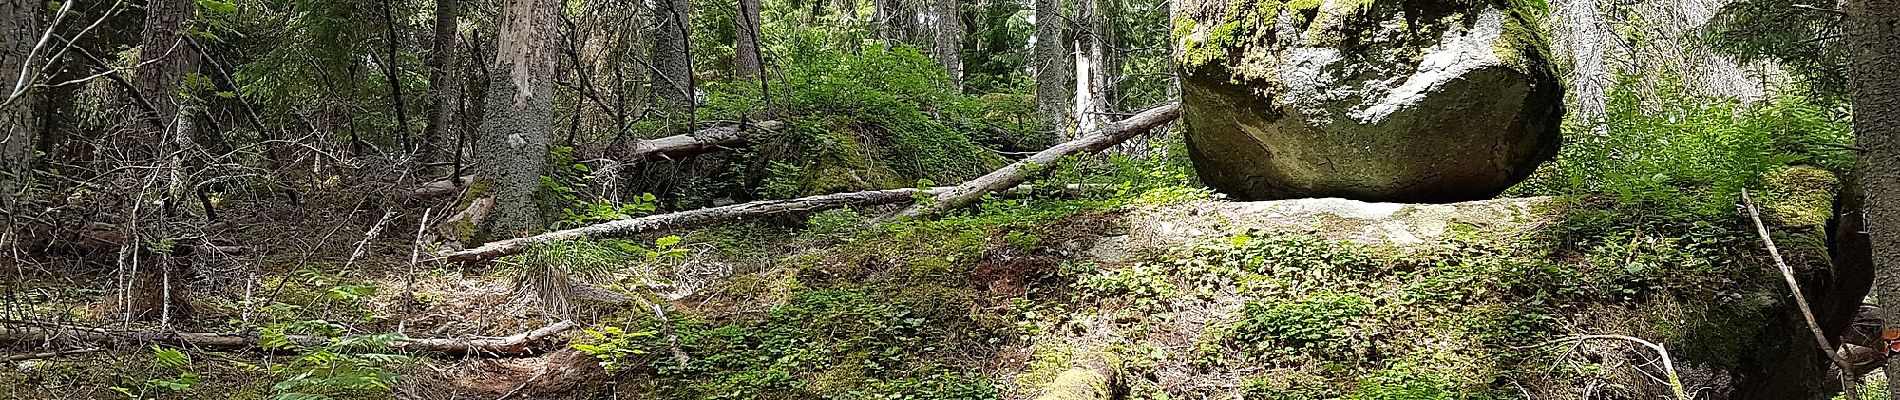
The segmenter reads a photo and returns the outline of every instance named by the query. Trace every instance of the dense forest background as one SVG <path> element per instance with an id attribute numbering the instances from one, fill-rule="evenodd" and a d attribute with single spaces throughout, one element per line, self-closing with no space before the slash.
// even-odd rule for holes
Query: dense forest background
<path id="1" fill-rule="evenodd" d="M 1182 296 L 1151 263 L 1120 269 L 1068 261 L 1106 235 L 1112 215 L 1221 201 L 1198 179 L 1178 123 L 1181 5 L 1165 0 L 221 0 L 0 1 L 0 282 L 1 398 L 545 398 L 638 395 L 660 398 L 1030 398 L 1081 358 L 1043 346 L 1079 324 L 1081 309 L 1148 315 Z M 1803 211 L 1770 212 L 1781 238 L 1819 236 L 1801 249 L 1827 260 L 1834 218 L 1866 201 L 1875 262 L 1891 259 L 1892 159 L 1893 87 L 1899 5 L 1889 0 L 1499 1 L 1535 20 L 1566 92 L 1562 150 L 1504 198 L 1555 198 L 1569 211 L 1548 250 L 1553 258 L 1619 264 L 1603 271 L 1473 272 L 1503 293 L 1467 293 L 1455 301 L 1535 304 L 1485 329 L 1523 335 L 1481 340 L 1511 371 L 1549 360 L 1518 353 L 1556 333 L 1620 326 L 1559 324 L 1573 301 L 1641 309 L 1669 297 L 1670 313 L 1767 313 L 1703 302 L 1738 301 L 1761 258 L 1740 198 Z M 1507 372 L 1424 374 L 1426 364 L 1391 363 L 1319 343 L 1398 340 L 1333 331 L 1376 306 L 1338 293 L 1300 293 L 1287 303 L 1251 303 L 1229 339 L 1305 349 L 1264 355 L 1280 369 L 1324 370 L 1337 376 L 1246 379 L 1246 398 L 1536 398 L 1518 382 L 1559 388 L 1575 381 Z M 1326 242 L 1241 235 L 1225 240 L 1248 256 L 1404 282 L 1426 272 L 1364 273 L 1365 265 L 1456 265 L 1453 261 L 1351 253 Z M 1169 363 L 1118 354 L 1114 398 L 1176 398 L 1213 389 L 1169 384 Z M 1715 346 L 1687 345 L 1698 366 L 1771 365 Z M 1456 249 L 1514 263 L 1523 253 L 1464 242 Z M 639 220 L 564 240 L 502 241 Z M 1848 283 L 1827 270 L 1823 291 L 1875 284 L 1872 275 Z M 1312 10 L 1319 1 L 1257 1 L 1262 9 Z M 1603 398 L 1648 398 L 1652 389 L 1609 388 Z M 1802 358 L 1826 381 L 1829 360 L 1809 351 Z M 1831 386 L 1801 389 L 1817 398 L 1842 390 L 1839 368 Z M 1244 358 L 1195 364 L 1201 371 L 1261 360 Z M 483 360 L 539 356 L 532 366 Z M 1118 352 L 1162 352 L 1118 341 Z M 1717 331 L 1754 324 L 1691 325 Z"/>

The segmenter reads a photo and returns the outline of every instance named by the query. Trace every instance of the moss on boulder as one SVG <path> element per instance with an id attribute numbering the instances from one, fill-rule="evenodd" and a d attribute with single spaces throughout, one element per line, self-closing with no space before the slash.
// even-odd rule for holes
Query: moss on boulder
<path id="1" fill-rule="evenodd" d="M 1237 198 L 1258 200 L 1312 197 L 1338 197 L 1377 201 L 1444 202 L 1489 198 L 1525 178 L 1539 163 L 1553 157 L 1560 141 L 1563 89 L 1545 58 L 1547 47 L 1526 6 L 1510 1 L 1412 0 L 1400 1 L 1334 0 L 1185 0 L 1174 29 L 1191 157 L 1206 183 Z"/>

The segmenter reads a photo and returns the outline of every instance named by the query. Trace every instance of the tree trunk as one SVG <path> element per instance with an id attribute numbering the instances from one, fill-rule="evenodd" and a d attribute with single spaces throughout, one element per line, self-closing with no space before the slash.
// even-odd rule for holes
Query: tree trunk
<path id="1" fill-rule="evenodd" d="M 397 122 L 394 128 L 401 154 L 411 154 L 415 147 L 410 134 L 406 100 L 403 93 L 400 75 L 402 70 L 399 53 L 401 42 L 392 2 L 381 2 L 380 9 L 385 25 L 385 53 L 382 67 L 390 93 Z"/>
<path id="2" fill-rule="evenodd" d="M 510 0 L 503 7 L 496 43 L 496 59 L 490 71 L 489 86 L 477 149 L 477 181 L 473 185 L 485 196 L 493 196 L 496 208 L 481 224 L 476 237 L 511 237 L 545 227 L 544 216 L 534 199 L 545 168 L 553 117 L 553 82 L 556 63 L 555 32 L 558 26 L 559 2 L 554 0 Z"/>
<path id="3" fill-rule="evenodd" d="M 36 44 L 40 33 L 40 15 L 45 3 L 35 0 L 0 0 L 0 47 L 0 75 L 6 78 L 0 86 L 0 102 L 19 94 L 10 102 L 0 106 L 0 208 L 12 212 L 23 209 L 24 198 L 16 196 L 28 182 L 35 151 L 34 141 L 39 133 L 37 117 L 38 97 L 30 90 L 34 77 L 29 71 L 29 54 Z M 0 248 L 6 248 L 5 243 L 0 243 Z"/>
<path id="4" fill-rule="evenodd" d="M 418 159 L 425 163 L 439 161 L 442 144 L 455 142 L 449 135 L 450 117 L 456 104 L 455 81 L 450 72 L 457 54 L 458 44 L 457 24 L 459 13 L 460 0 L 434 0 L 435 17 L 428 61 L 430 94 L 425 131 Z"/>
<path id="5" fill-rule="evenodd" d="M 909 43 L 915 36 L 915 14 L 907 2 L 916 0 L 874 0 L 877 24 L 885 41 L 890 45 L 895 46 L 902 43 Z"/>
<path id="6" fill-rule="evenodd" d="M 154 114 L 143 117 L 135 143 L 125 143 L 132 162 L 160 162 L 162 168 L 159 173 L 169 174 L 166 192 L 158 199 L 143 198 L 143 194 L 134 194 L 140 202 L 156 201 L 164 206 L 151 212 L 162 219 L 151 225 L 159 229 L 127 245 L 124 267 L 127 280 L 121 300 L 125 316 L 139 320 L 155 319 L 168 323 L 171 319 L 188 315 L 191 307 L 184 299 L 187 260 L 176 259 L 167 251 L 148 251 L 143 244 L 172 237 L 163 220 L 171 217 L 192 186 L 185 169 L 184 150 L 195 146 L 193 119 L 183 102 L 191 97 L 176 94 L 181 80 L 198 69 L 199 55 L 185 37 L 196 17 L 196 3 L 192 0 L 155 0 L 148 2 L 140 44 L 140 63 L 133 78 L 138 98 L 148 103 Z M 144 219 L 145 215 L 132 215 L 133 220 Z M 135 221 L 131 226 L 142 226 L 144 221 Z"/>
<path id="7" fill-rule="evenodd" d="M 690 115 L 694 107 L 693 87 L 693 68 L 690 51 L 690 35 L 689 28 L 690 2 L 686 0 L 655 0 L 657 21 L 651 60 L 653 65 L 653 86 L 661 107 L 671 115 Z M 669 124 L 676 126 L 675 131 L 688 130 L 677 126 L 682 124 Z"/>
<path id="8" fill-rule="evenodd" d="M 1900 75 L 1894 72 L 1900 70 L 1900 0 L 1850 0 L 1844 2 L 1847 17 L 1846 30 L 1850 50 L 1854 113 L 1853 124 L 1861 147 L 1866 149 L 1861 161 L 1863 187 L 1866 197 L 1865 216 L 1872 246 L 1876 277 L 1875 295 L 1885 313 L 1886 329 L 1890 332 L 1900 328 Z M 1889 398 L 1900 400 L 1900 368 L 1886 368 Z"/>
<path id="9" fill-rule="evenodd" d="M 963 67 L 960 53 L 964 36 L 964 27 L 961 21 L 957 0 L 931 0 L 931 4 L 927 8 L 929 12 L 924 16 L 927 20 L 925 25 L 931 29 L 933 41 L 930 45 L 932 57 L 942 65 L 955 88 L 961 88 L 962 84 Z"/>
<path id="10" fill-rule="evenodd" d="M 734 67 L 734 76 L 742 80 L 750 80 L 760 78 L 763 74 L 763 59 L 758 43 L 760 24 L 760 0 L 738 0 L 738 18 L 735 18 L 735 31 L 736 37 Z"/>
<path id="11" fill-rule="evenodd" d="M 1068 98 L 1072 93 L 1068 87 L 1070 83 L 1068 74 L 1072 71 L 1071 59 L 1065 50 L 1067 41 L 1063 37 L 1063 27 L 1065 22 L 1062 17 L 1060 0 L 1036 0 L 1036 9 L 1034 61 L 1037 82 L 1036 91 L 1036 101 L 1040 116 L 1048 125 L 1061 130 L 1071 123 Z"/>
<path id="12" fill-rule="evenodd" d="M 1076 60 L 1075 81 L 1075 117 L 1078 123 L 1078 134 L 1096 130 L 1109 112 L 1107 86 L 1110 76 L 1108 71 L 1109 61 L 1109 20 L 1103 15 L 1102 0 L 1082 0 L 1079 14 L 1086 27 L 1076 38 L 1075 53 Z"/>

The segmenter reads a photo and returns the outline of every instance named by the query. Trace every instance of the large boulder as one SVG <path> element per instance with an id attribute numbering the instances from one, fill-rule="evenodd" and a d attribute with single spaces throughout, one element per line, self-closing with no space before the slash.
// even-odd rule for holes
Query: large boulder
<path id="1" fill-rule="evenodd" d="M 1182 0 L 1175 25 L 1189 154 L 1205 183 L 1236 198 L 1252 200 L 1335 197 L 1372 201 L 1447 202 L 1490 198 L 1527 177 L 1541 163 L 1553 157 L 1559 147 L 1564 91 L 1546 59 L 1548 45 L 1517 0 Z"/>

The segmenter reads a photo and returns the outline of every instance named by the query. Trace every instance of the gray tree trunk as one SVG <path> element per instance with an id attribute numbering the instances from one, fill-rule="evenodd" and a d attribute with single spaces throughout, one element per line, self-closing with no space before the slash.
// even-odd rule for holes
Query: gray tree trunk
<path id="1" fill-rule="evenodd" d="M 1884 311 L 1887 330 L 1900 329 L 1900 75 L 1894 72 L 1900 70 L 1900 0 L 1850 0 L 1843 3 L 1847 15 L 1846 32 L 1850 50 L 1854 113 L 1853 123 L 1860 146 L 1866 149 L 1861 162 L 1861 177 L 1866 196 L 1865 216 L 1871 244 L 1876 275 L 1875 295 Z M 1900 400 L 1900 369 L 1889 366 L 1885 371 L 1888 381 L 1889 398 Z"/>
<path id="2" fill-rule="evenodd" d="M 1036 91 L 1036 101 L 1040 116 L 1049 124 L 1059 130 L 1072 123 L 1068 101 L 1073 92 L 1069 87 L 1071 83 L 1069 75 L 1073 69 L 1072 60 L 1066 50 L 1066 41 L 1063 36 L 1065 22 L 1061 16 L 1061 0 L 1035 0 L 1036 11 L 1034 61 L 1037 82 Z"/>
<path id="3" fill-rule="evenodd" d="M 1117 64 L 1113 54 L 1115 31 L 1112 15 L 1118 14 L 1115 0 L 1087 0 L 1088 31 L 1090 69 L 1089 84 L 1091 105 L 1089 107 L 1095 114 L 1090 116 L 1097 122 L 1110 120 L 1109 115 L 1116 112 L 1114 99 Z"/>
<path id="4" fill-rule="evenodd" d="M 5 78 L 0 85 L 0 102 L 19 93 L 11 102 L 0 106 L 0 207 L 10 211 L 24 210 L 20 206 L 24 197 L 16 196 L 28 182 L 35 149 L 34 143 L 39 131 L 36 119 L 38 102 L 30 88 L 34 77 L 29 71 L 28 55 L 36 44 L 39 34 L 40 15 L 45 3 L 35 0 L 2 0 L 0 4 L 0 47 L 0 74 Z"/>
<path id="5" fill-rule="evenodd" d="M 557 52 L 554 40 L 559 21 L 560 2 L 553 0 L 511 0 L 503 5 L 496 42 L 496 58 L 491 67 L 484 115 L 477 144 L 477 181 L 473 186 L 495 200 L 494 210 L 479 226 L 477 238 L 510 237 L 545 228 L 544 216 L 534 200 L 545 167 L 553 118 L 553 92 Z"/>
<path id="6" fill-rule="evenodd" d="M 690 52 L 690 35 L 689 28 L 690 0 L 655 0 L 656 19 L 651 61 L 653 65 L 653 87 L 660 106 L 676 116 L 691 112 L 694 106 L 693 89 L 693 67 Z"/>
<path id="7" fill-rule="evenodd" d="M 930 0 L 874 0 L 875 15 L 876 22 L 885 41 L 894 46 L 901 43 L 909 43 L 916 35 L 916 15 L 909 1 L 932 1 Z"/>
<path id="8" fill-rule="evenodd" d="M 748 80 L 760 78 L 763 74 L 763 58 L 758 43 L 760 24 L 760 0 L 738 0 L 738 18 L 735 18 L 735 33 L 736 39 L 735 48 L 734 71 L 735 77 Z"/>
<path id="9" fill-rule="evenodd" d="M 460 5 L 460 0 L 435 0 L 434 5 L 435 18 L 429 58 L 426 62 L 430 92 L 425 131 L 423 135 L 419 158 L 425 162 L 431 162 L 440 159 L 443 143 L 453 143 L 454 139 L 449 134 L 450 119 L 457 97 L 455 81 L 450 72 L 456 59 L 458 44 L 457 23 Z M 451 150 L 460 152 L 460 148 Z"/>
<path id="10" fill-rule="evenodd" d="M 125 318 L 142 320 L 158 320 L 167 323 L 173 318 L 189 316 L 190 306 L 185 300 L 184 284 L 186 260 L 175 259 L 170 252 L 146 250 L 143 243 L 171 236 L 164 219 L 168 218 L 187 195 L 189 174 L 185 173 L 184 150 L 195 146 L 192 119 L 186 103 L 190 97 L 177 95 L 179 83 L 199 66 L 199 56 L 185 36 L 196 18 L 196 3 L 192 0 L 154 0 L 148 2 L 141 37 L 139 65 L 133 76 L 138 98 L 148 104 L 154 114 L 142 116 L 140 134 L 125 149 L 132 162 L 159 162 L 163 168 L 152 173 L 167 174 L 168 190 L 157 199 L 145 198 L 143 193 L 133 195 L 141 202 L 157 201 L 165 206 L 152 213 L 158 215 L 157 230 L 129 247 L 124 273 L 129 284 L 122 298 Z M 144 215 L 133 215 L 134 227 L 147 220 Z"/>
<path id="11" fill-rule="evenodd" d="M 962 83 L 963 67 L 960 54 L 965 33 L 960 17 L 958 2 L 954 0 L 932 0 L 924 17 L 933 39 L 930 45 L 932 57 L 944 67 L 952 82 L 953 87 L 961 88 Z"/>

